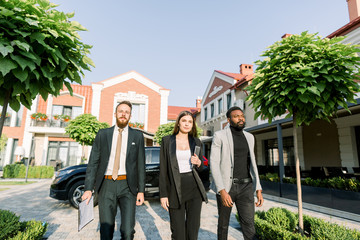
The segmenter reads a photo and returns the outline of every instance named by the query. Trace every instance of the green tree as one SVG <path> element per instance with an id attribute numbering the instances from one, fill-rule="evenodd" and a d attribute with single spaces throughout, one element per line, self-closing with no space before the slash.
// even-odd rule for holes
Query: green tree
<path id="1" fill-rule="evenodd" d="M 175 126 L 175 122 L 171 122 L 169 123 L 163 124 L 159 126 L 157 131 L 156 132 L 154 137 L 155 141 L 161 145 L 162 139 L 165 136 L 171 135 L 173 132 Z M 203 131 L 201 128 L 197 127 L 197 132 L 199 137 L 201 135 Z"/>
<path id="2" fill-rule="evenodd" d="M 360 59 L 357 54 L 360 50 L 355 45 L 347 45 L 340 43 L 345 37 L 332 38 L 334 39 L 322 38 L 316 34 L 311 34 L 304 32 L 299 35 L 293 35 L 273 44 L 261 55 L 267 58 L 255 62 L 258 66 L 253 82 L 248 88 L 250 91 L 248 98 L 256 111 L 255 119 L 260 116 L 264 119 L 268 119 L 270 123 L 274 117 L 286 114 L 286 118 L 293 116 L 293 131 L 296 167 L 299 213 L 299 231 L 303 233 L 302 204 L 300 174 L 298 151 L 298 145 L 296 135 L 297 127 L 303 124 L 309 124 L 317 119 L 323 119 L 330 121 L 331 117 L 335 116 L 339 105 L 348 110 L 347 102 L 355 102 L 354 97 L 356 92 L 360 91 L 359 85 L 353 80 L 358 78 L 358 69 L 357 65 Z"/>
<path id="3" fill-rule="evenodd" d="M 85 157 L 85 154 L 84 149 L 85 145 L 91 146 L 92 145 L 97 133 L 100 129 L 107 128 L 109 127 L 109 123 L 103 122 L 98 121 L 96 117 L 90 114 L 81 114 L 74 119 L 70 121 L 68 125 L 65 129 L 66 133 L 69 134 L 70 138 L 74 139 L 74 140 L 82 145 L 82 159 L 86 158 Z"/>
<path id="4" fill-rule="evenodd" d="M 85 44 L 80 41 L 79 31 L 87 30 L 77 22 L 68 20 L 74 16 L 74 12 L 66 14 L 53 9 L 58 6 L 46 0 L 1 0 L 0 6 L 0 105 L 4 106 L 2 112 L 0 122 L 0 135 L 1 135 L 8 104 L 16 111 L 19 110 L 21 104 L 30 109 L 33 100 L 39 93 L 45 101 L 49 93 L 57 97 L 64 84 L 72 95 L 71 83 L 82 83 L 81 76 L 84 76 L 83 70 L 90 70 L 90 66 L 94 66 L 92 60 L 87 56 L 90 52 L 91 46 Z"/>

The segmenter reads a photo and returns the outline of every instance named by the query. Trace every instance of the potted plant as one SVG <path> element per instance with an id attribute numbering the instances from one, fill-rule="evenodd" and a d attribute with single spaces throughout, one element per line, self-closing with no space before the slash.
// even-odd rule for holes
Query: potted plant
<path id="1" fill-rule="evenodd" d="M 64 122 L 67 122 L 72 118 L 68 115 L 62 115 L 61 118 Z"/>
<path id="2" fill-rule="evenodd" d="M 135 128 L 144 129 L 144 124 L 142 123 L 134 122 L 136 123 L 129 122 L 129 126 Z"/>
<path id="3" fill-rule="evenodd" d="M 54 120 L 60 120 L 61 119 L 61 115 L 57 114 L 53 116 Z"/>
<path id="4" fill-rule="evenodd" d="M 31 119 L 38 121 L 45 121 L 49 118 L 48 117 L 45 113 L 34 113 L 31 115 Z"/>

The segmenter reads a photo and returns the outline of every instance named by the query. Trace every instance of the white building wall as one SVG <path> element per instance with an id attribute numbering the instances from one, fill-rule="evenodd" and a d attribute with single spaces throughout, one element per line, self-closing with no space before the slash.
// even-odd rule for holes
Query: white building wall
<path id="1" fill-rule="evenodd" d="M 160 125 L 165 124 L 167 123 L 168 113 L 168 97 L 170 93 L 170 91 L 168 90 L 160 90 L 161 98 L 160 115 Z"/>
<path id="2" fill-rule="evenodd" d="M 359 167 L 358 154 L 356 144 L 356 138 L 354 128 L 354 126 L 360 126 L 360 115 L 358 114 L 356 115 L 352 115 L 345 117 L 334 119 L 337 125 L 339 137 L 339 147 L 340 151 L 341 165 L 348 168 L 349 172 L 352 172 L 352 167 Z"/>

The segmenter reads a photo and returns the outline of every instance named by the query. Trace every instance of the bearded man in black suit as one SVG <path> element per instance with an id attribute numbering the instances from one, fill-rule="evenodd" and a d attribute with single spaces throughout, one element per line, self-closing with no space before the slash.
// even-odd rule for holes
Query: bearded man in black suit
<path id="1" fill-rule="evenodd" d="M 144 201 L 145 179 L 145 159 L 144 138 L 142 133 L 127 126 L 131 116 L 132 104 L 128 101 L 122 101 L 117 106 L 114 115 L 116 119 L 116 125 L 110 128 L 99 130 L 93 144 L 86 173 L 85 186 L 85 191 L 81 200 L 87 200 L 87 204 L 95 190 L 98 194 L 100 225 L 100 233 L 101 239 L 113 239 L 114 228 L 115 224 L 115 218 L 117 211 L 117 204 L 120 208 L 121 218 L 120 234 L 121 232 L 121 239 L 133 239 L 135 231 L 135 211 L 136 205 L 142 205 Z"/>

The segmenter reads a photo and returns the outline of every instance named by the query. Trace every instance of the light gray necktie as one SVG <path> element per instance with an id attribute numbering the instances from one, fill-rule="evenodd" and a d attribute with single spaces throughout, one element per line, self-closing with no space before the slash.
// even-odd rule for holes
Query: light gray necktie
<path id="1" fill-rule="evenodd" d="M 119 132 L 117 140 L 116 152 L 114 162 L 113 170 L 112 175 L 112 179 L 115 180 L 116 180 L 118 176 L 118 172 L 120 165 L 120 157 L 121 151 L 122 137 L 122 133 L 123 129 L 122 128 L 118 128 Z"/>

